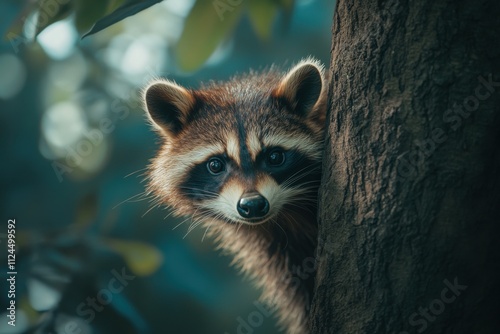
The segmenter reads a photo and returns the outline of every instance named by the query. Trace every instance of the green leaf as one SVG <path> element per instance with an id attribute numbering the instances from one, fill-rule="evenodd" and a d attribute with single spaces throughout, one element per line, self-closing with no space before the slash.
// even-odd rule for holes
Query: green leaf
<path id="1" fill-rule="evenodd" d="M 110 14 L 111 13 L 117 9 L 125 3 L 129 1 L 126 0 L 108 0 L 109 3 L 107 12 L 106 13 L 106 14 Z"/>
<path id="2" fill-rule="evenodd" d="M 204 1 L 197 0 L 185 21 L 185 25 L 176 49 L 176 53 L 178 64 L 183 70 L 192 71 L 198 68 L 207 60 L 217 47 L 233 30 L 240 18 L 244 7 L 244 0 L 235 6 L 224 0 Z"/>
<path id="3" fill-rule="evenodd" d="M 110 14 L 104 17 L 95 23 L 89 32 L 82 36 L 83 39 L 88 36 L 96 33 L 128 17 L 133 15 L 158 3 L 163 0 L 130 0 L 125 3 Z"/>
<path id="4" fill-rule="evenodd" d="M 157 248 L 141 242 L 117 240 L 118 239 L 106 239 L 106 244 L 116 252 L 122 255 L 130 270 L 139 276 L 148 276 L 155 272 L 163 262 L 163 255 Z"/>
<path id="5" fill-rule="evenodd" d="M 272 25 L 277 14 L 278 10 L 278 4 L 271 1 L 265 0 L 253 0 L 248 3 L 249 5 L 249 17 L 253 27 L 259 37 L 264 40 L 269 40 L 271 36 L 272 30 Z"/>
<path id="6" fill-rule="evenodd" d="M 39 12 L 36 29 L 35 36 L 37 36 L 46 28 L 52 24 L 65 18 L 71 14 L 73 9 L 74 3 L 73 1 L 69 1 L 66 3 L 61 5 L 57 2 L 52 0 L 39 0 Z"/>
<path id="7" fill-rule="evenodd" d="M 110 3 L 110 0 L 76 0 L 75 11 L 75 24 L 77 29 L 80 34 L 82 34 L 90 30 L 95 23 L 105 15 Z"/>

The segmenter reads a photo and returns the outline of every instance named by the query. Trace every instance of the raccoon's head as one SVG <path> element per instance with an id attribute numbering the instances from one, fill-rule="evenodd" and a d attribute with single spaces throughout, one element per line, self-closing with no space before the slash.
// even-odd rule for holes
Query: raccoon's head
<path id="1" fill-rule="evenodd" d="M 172 207 L 177 214 L 193 216 L 206 222 L 219 221 L 255 225 L 275 219 L 281 213 L 286 212 L 293 218 L 293 213 L 309 208 L 315 199 L 319 182 L 325 112 L 325 93 L 322 67 L 317 61 L 308 59 L 295 66 L 287 74 L 273 70 L 236 77 L 225 83 L 212 83 L 197 90 L 189 90 L 169 81 L 155 81 L 144 90 L 145 105 L 151 122 L 164 140 L 162 147 L 149 168 L 150 190 L 162 201 Z"/>

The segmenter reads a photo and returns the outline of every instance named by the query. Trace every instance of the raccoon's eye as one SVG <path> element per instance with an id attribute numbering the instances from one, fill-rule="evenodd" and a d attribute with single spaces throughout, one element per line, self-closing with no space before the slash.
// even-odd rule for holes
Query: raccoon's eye
<path id="1" fill-rule="evenodd" d="M 285 155 L 283 151 L 280 149 L 275 149 L 269 153 L 267 157 L 267 161 L 268 165 L 275 167 L 280 166 L 284 163 L 285 159 Z"/>
<path id="2" fill-rule="evenodd" d="M 218 158 L 211 158 L 207 163 L 207 168 L 211 174 L 215 175 L 220 174 L 223 170 L 224 172 L 224 164 L 222 160 Z"/>

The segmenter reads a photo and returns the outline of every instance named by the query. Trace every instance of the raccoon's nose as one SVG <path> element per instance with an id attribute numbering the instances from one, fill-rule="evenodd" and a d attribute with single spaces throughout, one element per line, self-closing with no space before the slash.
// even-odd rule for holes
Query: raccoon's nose
<path id="1" fill-rule="evenodd" d="M 250 194 L 244 194 L 238 202 L 237 206 L 237 210 L 240 215 L 245 218 L 259 218 L 265 216 L 269 211 L 269 203 L 266 198 L 261 195 L 257 193 Z"/>

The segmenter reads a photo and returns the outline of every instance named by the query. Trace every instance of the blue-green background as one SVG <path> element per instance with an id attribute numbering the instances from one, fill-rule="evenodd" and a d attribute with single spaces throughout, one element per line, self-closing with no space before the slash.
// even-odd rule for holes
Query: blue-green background
<path id="1" fill-rule="evenodd" d="M 164 76 L 192 88 L 209 79 L 222 80 L 236 73 L 275 64 L 289 65 L 309 55 L 317 57 L 328 66 L 331 23 L 334 7 L 332 1 L 296 1 L 288 27 L 282 14 L 275 19 L 270 40 L 258 38 L 246 16 L 206 64 L 197 71 L 186 73 L 179 69 L 175 57 L 175 45 L 189 8 L 180 4 L 188 1 L 171 1 L 167 0 L 97 34 L 81 40 L 73 27 L 71 17 L 46 29 L 35 43 L 4 38 L 0 44 L 0 211 L 1 281 L 5 283 L 7 219 L 16 219 L 17 267 L 16 301 L 18 327 L 6 326 L 7 287 L 2 282 L 0 294 L 0 333 L 25 333 L 30 327 L 33 333 L 72 333 L 66 329 L 69 322 L 77 324 L 75 333 L 237 333 L 239 324 L 257 310 L 254 304 L 260 294 L 229 264 L 231 259 L 214 250 L 212 240 L 206 239 L 202 242 L 203 230 L 195 230 L 184 238 L 189 222 L 173 229 L 183 219 L 165 218 L 169 212 L 164 208 L 151 208 L 152 204 L 141 196 L 144 190 L 144 169 L 157 147 L 157 140 L 146 123 L 138 96 L 141 88 L 154 77 Z M 78 166 L 58 177 L 54 169 L 54 161 L 65 165 L 67 153 L 85 139 L 81 133 L 97 127 L 103 119 L 110 119 L 112 128 L 91 150 Z M 123 269 L 135 276 L 91 321 L 77 312 L 78 306 L 108 287 L 114 271 Z M 23 2 L 2 0 L 0 4 L 0 30 L 5 36 L 21 10 Z M 272 317 L 264 317 L 263 323 L 253 327 L 251 333 L 277 333 L 278 329 Z M 131 262 L 143 267 L 129 268 Z M 117 251 L 116 243 L 123 246 Z"/>

